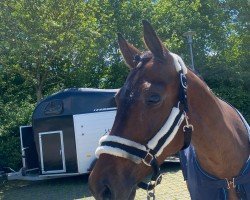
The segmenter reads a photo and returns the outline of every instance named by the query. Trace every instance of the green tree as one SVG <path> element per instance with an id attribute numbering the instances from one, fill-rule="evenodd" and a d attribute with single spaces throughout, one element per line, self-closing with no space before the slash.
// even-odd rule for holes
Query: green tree
<path id="1" fill-rule="evenodd" d="M 164 43 L 172 51 L 181 55 L 188 64 L 189 62 L 189 51 L 183 33 L 190 29 L 196 31 L 193 48 L 196 68 L 216 94 L 232 103 L 250 120 L 250 91 L 250 76 L 248 66 L 250 56 L 249 52 L 249 5 L 246 0 L 235 1 L 231 0 L 180 0 L 159 0 L 155 1 L 147 0 L 143 1 L 135 0 L 128 1 L 110 0 L 69 1 L 65 0 L 10 0 L 12 1 L 2 0 L 0 4 L 0 149 L 0 166 L 11 166 L 17 169 L 20 161 L 18 130 L 20 125 L 31 123 L 31 114 L 37 101 L 44 97 L 64 88 L 71 87 L 84 87 L 117 88 L 121 87 L 128 73 L 128 69 L 125 65 L 119 52 L 116 33 L 120 32 L 129 41 L 141 50 L 145 49 L 142 38 L 141 19 L 147 19 L 151 21 Z"/>
<path id="2" fill-rule="evenodd" d="M 89 62 L 89 58 L 92 54 L 94 46 L 94 38 L 99 34 L 92 30 L 95 25 L 95 19 L 92 13 L 88 11 L 84 1 L 56 1 L 52 0 L 42 1 L 35 1 L 22 0 L 18 1 L 0 1 L 1 10 L 0 21 L 2 22 L 0 30 L 1 36 L 0 63 L 3 68 L 8 68 L 18 72 L 29 82 L 31 87 L 35 89 L 37 101 L 42 98 L 46 89 L 51 90 L 54 86 L 57 89 L 61 87 L 59 83 L 63 83 L 62 79 L 66 78 L 72 72 L 78 68 L 83 67 Z"/>

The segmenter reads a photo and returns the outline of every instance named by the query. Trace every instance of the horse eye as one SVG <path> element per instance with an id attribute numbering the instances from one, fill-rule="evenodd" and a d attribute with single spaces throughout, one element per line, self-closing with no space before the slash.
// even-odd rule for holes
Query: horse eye
<path id="1" fill-rule="evenodd" d="M 158 104 L 156 103 L 160 102 L 161 98 L 160 95 L 156 94 L 154 94 L 150 96 L 147 100 L 147 104 Z"/>

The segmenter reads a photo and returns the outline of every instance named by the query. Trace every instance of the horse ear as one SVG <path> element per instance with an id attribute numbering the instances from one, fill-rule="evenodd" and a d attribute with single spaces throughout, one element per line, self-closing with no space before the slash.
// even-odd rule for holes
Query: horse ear
<path id="1" fill-rule="evenodd" d="M 135 68 L 137 65 L 139 61 L 137 61 L 134 59 L 136 55 L 141 55 L 141 52 L 131 44 L 126 41 L 120 33 L 118 33 L 118 43 L 122 54 L 124 58 L 126 63 L 129 67 L 130 68 Z"/>
<path id="2" fill-rule="evenodd" d="M 168 52 L 168 49 L 164 47 L 163 43 L 161 41 L 157 35 L 155 31 L 151 25 L 147 20 L 144 20 L 142 21 L 143 25 L 144 35 L 144 39 L 145 43 L 148 48 L 153 54 L 154 56 L 162 59 L 163 57 L 164 59 L 164 52 Z"/>

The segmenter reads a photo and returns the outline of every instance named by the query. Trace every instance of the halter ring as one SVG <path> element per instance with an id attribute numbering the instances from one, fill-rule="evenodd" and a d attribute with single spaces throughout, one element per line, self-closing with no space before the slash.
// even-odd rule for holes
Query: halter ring
<path id="1" fill-rule="evenodd" d="M 184 89 L 187 89 L 187 80 L 185 74 L 181 73 L 180 76 L 181 84 Z"/>
<path id="2" fill-rule="evenodd" d="M 152 190 L 148 190 L 147 188 L 147 200 L 151 200 L 149 199 L 155 200 L 155 188 Z"/>

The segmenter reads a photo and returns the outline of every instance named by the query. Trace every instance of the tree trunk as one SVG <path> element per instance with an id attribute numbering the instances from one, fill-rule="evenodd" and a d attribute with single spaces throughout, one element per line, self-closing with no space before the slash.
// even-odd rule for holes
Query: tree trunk
<path id="1" fill-rule="evenodd" d="M 39 102 L 43 97 L 42 89 L 42 85 L 40 84 L 38 84 L 36 88 L 36 92 L 37 102 Z"/>

